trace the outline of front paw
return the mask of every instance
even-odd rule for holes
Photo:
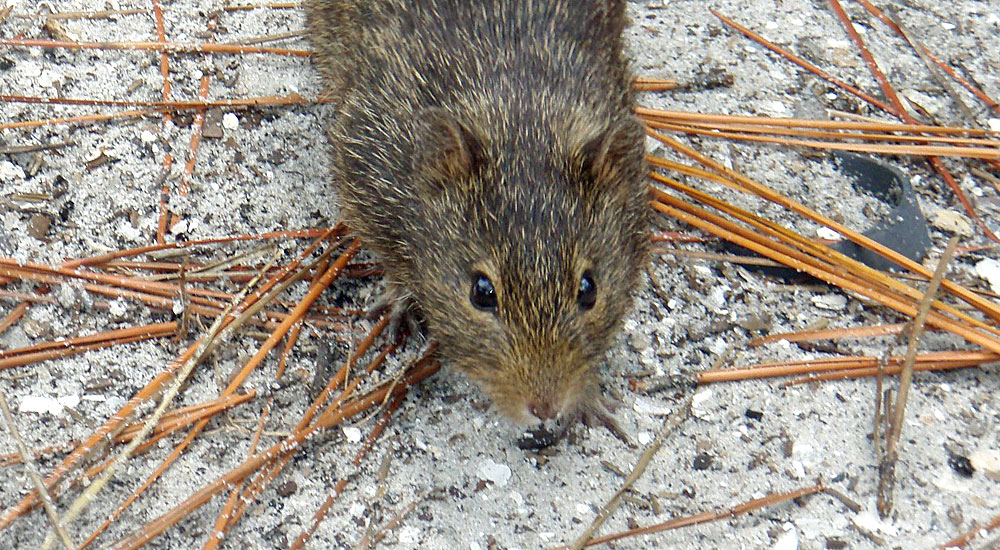
[[[389,320],[387,327],[388,334],[397,342],[403,342],[408,335],[422,339],[424,335],[419,309],[408,292],[399,284],[387,282],[386,287],[378,297],[375,302],[367,311],[367,317],[372,318],[378,318],[387,315]]]

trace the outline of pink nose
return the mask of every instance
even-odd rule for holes
[[[557,415],[555,409],[551,403],[547,402],[539,402],[529,404],[529,412],[537,418],[542,421],[555,419]]]

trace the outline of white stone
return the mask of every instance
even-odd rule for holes
[[[712,312],[721,313],[725,313],[726,297],[726,292],[730,289],[724,285],[720,285],[712,288],[702,301],[703,305]]]
[[[342,430],[347,441],[351,443],[357,443],[361,441],[362,437],[362,433],[360,429],[356,427],[350,426],[348,427],[344,427]]]
[[[852,520],[855,524],[863,529],[877,534],[880,533],[895,537],[898,535],[898,529],[890,523],[882,520],[872,507],[867,509],[853,516]]]
[[[825,294],[823,295],[815,296],[811,297],[811,301],[817,308],[834,311],[840,311],[846,308],[847,304],[847,298],[840,294]]]
[[[170,228],[170,233],[176,235],[181,234],[186,232],[188,228],[188,221],[185,219],[181,219],[175,224]]]
[[[784,526],[787,530],[778,537],[773,547],[773,550],[797,550],[799,546],[798,535],[797,530],[791,525]]]
[[[133,242],[137,242],[143,238],[143,234],[140,228],[135,227],[127,220],[122,219],[118,226],[118,233],[124,238]]]
[[[933,98],[928,95],[916,90],[908,89],[902,92],[903,96],[912,103],[918,105],[932,115],[937,114],[941,109],[941,103],[938,99]]]
[[[982,449],[974,452],[969,456],[969,460],[972,465],[977,471],[981,471],[989,478],[995,481],[1000,481],[1000,451],[993,449]]]
[[[124,299],[118,299],[109,302],[109,308],[108,310],[112,317],[118,319],[124,317],[128,310],[128,306]]]
[[[488,459],[479,465],[477,472],[479,478],[493,483],[497,486],[502,487],[508,483],[512,475],[510,467],[504,464],[497,463],[491,459]]]
[[[671,408],[641,396],[638,396],[633,403],[633,410],[640,414],[656,416],[663,416],[671,414]]]
[[[409,525],[405,525],[400,530],[398,538],[399,542],[401,543],[410,545],[415,544],[419,541],[420,535],[420,529],[414,526]]]
[[[954,211],[941,209],[932,214],[930,218],[931,224],[936,228],[946,232],[958,234],[960,236],[968,237],[972,235],[972,224],[966,216]]]
[[[816,231],[817,236],[822,239],[836,241],[842,240],[841,235],[836,231],[832,229],[825,226],[820,226]]]
[[[48,413],[54,415],[61,415],[66,407],[70,408],[75,407],[80,403],[81,399],[80,395],[72,395],[57,397],[55,398],[44,396],[29,395],[22,398],[18,408],[21,412]]]
[[[693,396],[691,404],[691,411],[694,416],[701,419],[707,419],[716,408],[714,391],[710,389],[704,389],[699,391]]]
[[[239,124],[239,120],[237,116],[233,113],[226,113],[223,117],[222,121],[222,125],[225,129],[232,130],[238,128]]]
[[[1000,261],[991,258],[987,258],[978,262],[975,266],[976,275],[982,279],[987,281],[994,293],[1000,293]]]

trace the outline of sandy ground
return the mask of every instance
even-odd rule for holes
[[[730,383],[698,389],[684,382],[732,348],[726,366],[839,354],[904,353],[893,337],[808,348],[782,343],[762,348],[744,346],[754,336],[819,326],[842,327],[902,321],[895,313],[823,286],[791,284],[730,265],[662,254],[653,263],[660,292],[644,288],[604,371],[609,391],[621,395],[620,420],[633,439],[646,444],[687,395],[698,394],[696,410],[669,437],[602,534],[732,505],[754,498],[811,485],[820,477],[863,505],[859,514],[824,494],[715,523],[616,542],[614,548],[933,548],[1000,510],[1000,484],[980,470],[965,478],[948,464],[953,457],[1000,453],[1000,410],[995,367],[919,375],[911,395],[901,449],[895,514],[882,523],[873,514],[878,474],[871,433],[875,384],[871,379],[786,387],[775,381]],[[341,478],[349,481],[307,548],[352,548],[370,525],[380,526],[409,503],[431,493],[379,546],[385,548],[533,549],[574,540],[623,481],[606,463],[628,470],[640,455],[601,429],[579,428],[545,457],[531,456],[513,444],[520,431],[491,411],[484,395],[463,377],[446,369],[411,394],[374,451],[358,468],[351,466],[354,431],[339,431],[310,442],[224,541],[224,548],[287,548]],[[189,115],[163,127],[159,119],[0,132],[0,147],[73,142],[65,147],[37,154],[0,154],[0,256],[48,263],[153,243],[158,212],[160,167],[167,151],[179,159],[165,181],[178,186],[192,129]],[[329,225],[337,219],[337,204],[325,178],[329,145],[321,135],[328,106],[228,111],[222,137],[202,141],[188,197],[172,194],[169,207],[186,220],[171,238],[190,239]],[[830,107],[878,117],[877,113],[727,29],[697,0],[631,2],[632,24],[627,35],[637,74],[698,83],[714,71],[731,76],[731,85],[642,95],[643,105],[703,112],[823,118]],[[168,363],[185,344],[155,341],[0,372],[0,389],[12,404],[28,445],[35,448],[82,439]],[[160,99],[159,56],[150,52],[82,51],[0,48],[0,94],[111,99]],[[692,138],[697,149],[859,230],[868,226],[872,200],[856,197],[830,161],[803,151]],[[898,0],[891,5],[913,35],[963,71],[993,97],[1000,97],[1000,10],[996,1]],[[715,4],[725,13],[872,94],[878,90],[825,2],[740,0]],[[102,540],[104,545],[161,514],[244,459],[264,399],[256,399],[216,422]],[[316,98],[320,83],[305,59],[273,55],[172,55],[170,79],[175,99],[195,99],[201,75],[211,76],[210,98],[235,98],[296,93]],[[80,289],[69,285],[55,289],[59,304],[33,306],[24,321],[0,334],[0,350],[168,318],[123,300],[109,312],[97,309]],[[977,120],[966,122],[902,42],[850,4],[864,37],[897,90],[909,90],[945,124],[986,126],[990,114],[966,96]],[[215,40],[227,43],[302,29],[302,12],[296,9],[258,9],[222,13]],[[168,454],[170,444],[133,459],[70,531],[80,541]],[[177,404],[198,403],[217,395],[227,373],[251,356],[260,341],[240,336],[196,373]],[[246,384],[276,398],[263,443],[274,443],[310,402],[304,383],[273,389],[273,357]],[[144,13],[105,19],[64,21],[65,32],[82,41],[146,41],[155,39],[153,17]],[[181,0],[165,5],[166,34],[176,43],[206,39],[207,16],[224,3]],[[217,498],[155,541],[155,548],[200,547],[222,503]],[[912,177],[925,213],[954,209],[949,192],[923,163],[889,159]],[[43,512],[36,511],[0,532],[0,548],[37,548],[48,526]],[[46,38],[34,2],[16,1],[0,35]],[[84,114],[94,109],[0,103],[0,123]],[[997,191],[951,163],[993,230],[999,232]],[[759,201],[699,183],[707,189],[813,236],[817,227]],[[7,508],[31,487],[22,466],[0,468],[0,507]],[[368,304],[380,283],[369,280],[336,285],[328,302]],[[327,332],[308,330],[290,368],[310,374]],[[965,285],[987,288],[971,268],[986,252],[960,257],[949,276]],[[37,413],[21,410],[32,397],[69,399],[73,410]],[[674,381],[646,394],[631,390],[628,380],[648,376]],[[964,348],[955,338],[930,333],[922,350]],[[46,2],[58,11],[96,9],[93,1]],[[41,239],[26,230],[37,213],[52,221]],[[10,203],[12,194],[43,193],[51,197],[38,204]],[[149,2],[118,0],[100,3],[100,8],[149,8]],[[389,373],[414,359],[413,349],[390,359]],[[948,236],[935,230],[931,266]],[[218,258],[248,247],[217,247],[206,254]],[[14,452],[13,440],[2,432],[0,453]],[[664,229],[692,231],[674,221],[660,220]],[[18,302],[0,300],[0,318]],[[389,464],[381,490],[375,472]],[[45,472],[61,455],[40,460]],[[979,234],[961,244],[984,244]],[[300,39],[280,45],[306,47]]]

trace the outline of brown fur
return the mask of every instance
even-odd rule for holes
[[[479,382],[503,412],[515,420],[530,421],[529,406],[540,406],[563,416],[594,410],[600,396],[596,368],[617,333],[647,256],[648,205],[644,176],[644,131],[632,114],[633,98],[621,36],[626,23],[625,0],[308,0],[306,8],[317,65],[340,107],[328,135],[336,147],[332,178],[341,198],[345,220],[380,257],[394,293],[422,318],[430,334],[441,342],[442,358]],[[497,311],[478,311],[470,302],[470,289],[476,272],[486,273],[496,289]],[[583,271],[592,271],[598,292],[595,306],[587,311],[578,304],[577,295]]]

